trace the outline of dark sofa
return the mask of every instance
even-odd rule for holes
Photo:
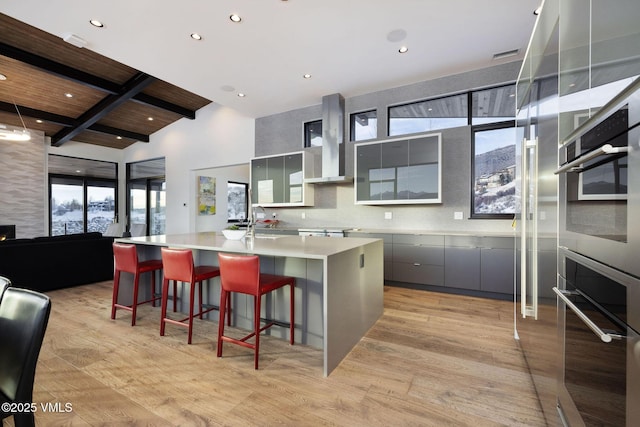
[[[10,279],[13,286],[25,288],[43,292],[113,279],[113,252],[112,248],[113,238],[103,236],[98,232],[44,237],[39,237],[28,239],[13,239],[0,242],[0,275]]]

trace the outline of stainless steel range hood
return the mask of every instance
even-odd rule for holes
[[[343,184],[352,182],[354,178],[344,176],[344,152],[345,148],[344,139],[344,98],[338,93],[322,97],[322,177],[308,178],[304,182],[311,184]]]

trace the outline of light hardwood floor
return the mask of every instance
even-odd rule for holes
[[[285,340],[265,336],[261,341],[260,370],[254,371],[251,350],[225,344],[223,359],[215,356],[217,322],[195,321],[193,345],[186,345],[186,329],[168,325],[166,337],[159,337],[159,307],[141,306],[136,327],[130,327],[130,313],[119,310],[116,321],[110,319],[111,281],[89,285],[51,292],[52,312],[37,370],[34,398],[39,407],[36,417],[37,426],[75,425],[108,426],[118,425],[197,426],[268,426],[275,425],[298,426],[544,426],[544,419],[522,354],[513,336],[513,303],[391,287],[385,287],[385,313],[329,378],[322,377],[322,351],[301,345],[289,346]],[[41,404],[71,404],[71,411],[42,412]],[[13,425],[13,420],[5,420],[5,425]]]

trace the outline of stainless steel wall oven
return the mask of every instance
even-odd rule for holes
[[[559,408],[566,423],[571,426],[640,426],[640,342],[639,338],[640,320],[636,309],[640,301],[640,280],[624,273],[566,249],[561,249],[564,270],[559,275],[559,288],[553,288],[559,297],[558,323],[563,343],[562,347],[564,359],[559,394]]]
[[[562,359],[558,399],[560,413],[567,425],[630,426],[640,425],[640,240],[640,77],[588,119],[577,114],[575,120],[576,130],[560,144],[559,158],[564,162],[556,172],[559,176],[559,243],[558,284],[554,291],[558,296],[558,326],[561,339]]]
[[[557,172],[560,176],[560,245],[640,278],[640,263],[637,255],[640,251],[640,163],[640,79],[636,81],[586,121],[577,114],[575,121],[577,129],[562,142],[559,157],[565,161]]]

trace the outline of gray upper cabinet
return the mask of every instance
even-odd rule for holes
[[[289,206],[313,206],[313,187],[304,183],[304,179],[308,177],[312,168],[312,160],[310,154],[305,152],[297,152],[273,156],[258,157],[251,160],[251,204],[268,207]]]
[[[406,138],[402,138],[376,142],[355,144],[355,169],[356,173],[355,188],[355,203],[366,205],[441,203],[441,133]]]

